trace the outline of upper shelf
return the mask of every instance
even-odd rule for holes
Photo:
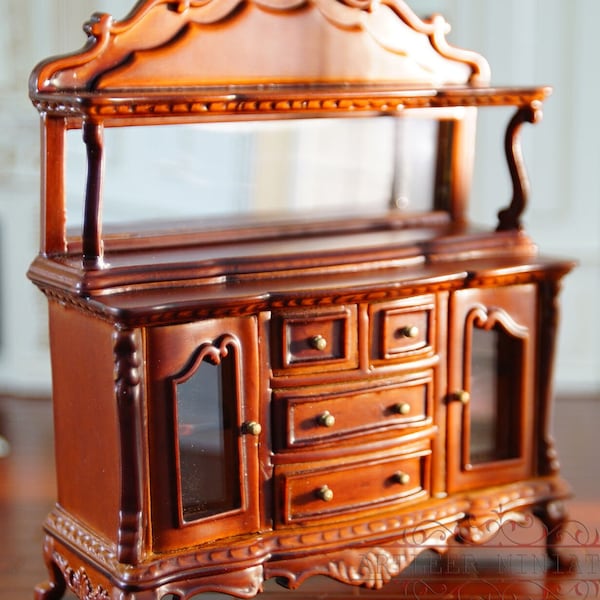
[[[520,153],[519,134],[522,124],[540,119],[542,102],[550,94],[550,87],[492,87],[489,63],[477,53],[452,46],[445,39],[451,28],[441,15],[422,20],[401,0],[140,0],[122,21],[98,12],[83,26],[88,40],[80,51],[40,62],[30,77],[30,97],[43,118],[41,256],[46,258],[71,256],[73,248],[66,221],[66,129],[82,128],[88,163],[80,249],[83,270],[108,270],[111,264],[104,259],[103,190],[106,155],[104,127],[221,121],[350,116],[395,115],[420,109],[437,124],[431,145],[432,210],[445,212],[460,226],[465,220],[473,157],[475,112],[470,107],[509,106],[518,107],[505,132],[505,150],[514,190],[509,206],[499,213],[498,231],[519,232],[529,189]],[[138,223],[121,238],[131,254],[140,246],[140,238],[132,235]],[[165,244],[155,236],[150,241],[165,248],[181,235],[168,233]],[[389,159],[396,165],[404,156],[396,146]],[[394,224],[397,214],[391,209],[385,221]],[[191,245],[202,247],[208,238],[201,236]],[[257,229],[245,234],[248,241],[254,240]],[[339,224],[348,216],[342,210],[336,219]],[[303,226],[292,222],[293,232],[303,231]],[[404,224],[411,223],[412,216],[401,215]],[[332,226],[326,225],[323,235],[330,235]],[[394,172],[393,187],[399,179]]]
[[[178,89],[164,89],[40,92],[34,94],[34,103],[40,111],[49,114],[100,120],[109,125],[127,125],[155,120],[165,121],[250,119],[295,116],[309,116],[360,113],[394,114],[404,110],[428,108],[445,108],[465,106],[524,106],[543,101],[551,92],[550,87],[513,88],[449,85],[438,88],[430,87],[410,87],[406,85],[376,84],[280,85],[242,86],[221,86]]]

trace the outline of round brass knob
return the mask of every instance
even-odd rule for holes
[[[409,414],[411,410],[411,406],[410,404],[405,402],[401,402],[394,405],[393,409],[396,414],[404,415],[408,415]]]
[[[465,405],[469,403],[471,397],[469,392],[465,390],[459,390],[452,395],[452,399],[461,403]]]
[[[318,498],[326,502],[331,502],[333,499],[334,495],[333,490],[326,485],[323,486],[317,490],[317,494]]]
[[[262,426],[258,423],[254,421],[250,421],[245,423],[243,427],[244,432],[249,434],[253,436],[259,436],[262,431]]]
[[[310,339],[310,343],[311,347],[319,351],[322,351],[326,349],[328,344],[326,338],[321,335],[316,335]]]
[[[318,418],[318,421],[321,426],[329,428],[334,426],[336,421],[334,415],[333,415],[328,411],[323,412]]]
[[[397,471],[399,472],[394,473],[393,478],[396,483],[398,483],[402,485],[406,485],[410,483],[410,479],[411,479],[409,474],[401,471]]]
[[[398,333],[400,337],[411,338],[415,338],[419,335],[419,331],[418,327],[414,326],[404,326],[398,330]]]

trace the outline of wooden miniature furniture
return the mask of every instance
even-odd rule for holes
[[[30,93],[42,121],[42,248],[28,274],[49,300],[59,501],[45,523],[49,581],[36,589],[38,599],[60,598],[68,587],[81,599],[189,597],[208,590],[252,598],[270,577],[295,588],[311,575],[322,574],[350,584],[378,588],[429,547],[442,552],[453,537],[474,542],[487,540],[502,522],[520,519],[531,510],[547,524],[549,553],[558,553],[556,542],[569,489],[561,478],[549,426],[559,283],[573,264],[541,257],[520,223],[527,199],[527,182],[518,144],[521,125],[538,121],[549,88],[490,88],[488,64],[480,55],[452,47],[444,39],[449,27],[440,15],[423,22],[400,0],[232,0],[141,0],[123,22],[99,13],[84,27],[89,41],[80,52],[41,63],[32,74]],[[104,134],[106,128],[319,118],[385,118],[392,124],[423,117],[434,123],[434,191],[427,211],[394,207],[354,214],[349,207],[320,216],[320,212],[181,222],[157,233],[139,227],[102,229]],[[468,222],[468,200],[478,108],[514,106],[504,142],[514,195],[491,232]],[[70,129],[81,129],[87,150],[88,174],[82,230],[73,236],[66,230],[65,138]]]

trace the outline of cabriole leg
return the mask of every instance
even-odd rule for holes
[[[548,556],[552,562],[552,568],[562,571],[569,571],[574,569],[577,562],[576,558],[572,553],[568,553],[561,544],[564,544],[564,537],[567,520],[567,512],[563,501],[550,501],[539,506],[534,510],[535,514],[542,522],[546,530],[546,551]]]
[[[53,556],[54,548],[54,544],[53,540],[50,536],[46,536],[44,546],[44,559],[49,575],[49,580],[36,586],[34,593],[34,600],[59,600],[64,594],[66,590],[66,582],[63,574],[61,570],[54,560]]]

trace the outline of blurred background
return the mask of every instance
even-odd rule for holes
[[[420,16],[441,12],[453,26],[450,43],[480,52],[490,61],[494,84],[551,84],[556,91],[547,103],[542,123],[524,129],[524,151],[532,187],[531,201],[525,216],[525,226],[545,254],[573,257],[580,267],[566,279],[562,295],[562,319],[558,351],[556,389],[561,398],[579,394],[600,399],[600,324],[596,306],[600,297],[600,113],[595,106],[600,93],[597,63],[600,58],[597,24],[600,20],[600,3],[596,0],[414,0],[409,3]],[[81,26],[95,11],[108,12],[122,19],[134,3],[129,0],[2,0],[3,17],[0,21],[0,251],[0,394],[47,396],[51,389],[45,299],[24,275],[38,248],[39,162],[39,118],[27,98],[28,74],[41,58],[80,49],[85,40]],[[509,180],[502,153],[503,124],[486,121],[485,110],[478,134],[480,149],[472,198],[472,215],[478,221],[494,223],[496,211],[510,200]],[[82,145],[76,146],[69,173],[75,196],[81,196],[83,176]],[[232,146],[230,138],[223,146],[225,160],[234,161],[241,148]],[[310,148],[311,137],[308,131],[294,141]],[[125,196],[128,188],[120,186]]]

